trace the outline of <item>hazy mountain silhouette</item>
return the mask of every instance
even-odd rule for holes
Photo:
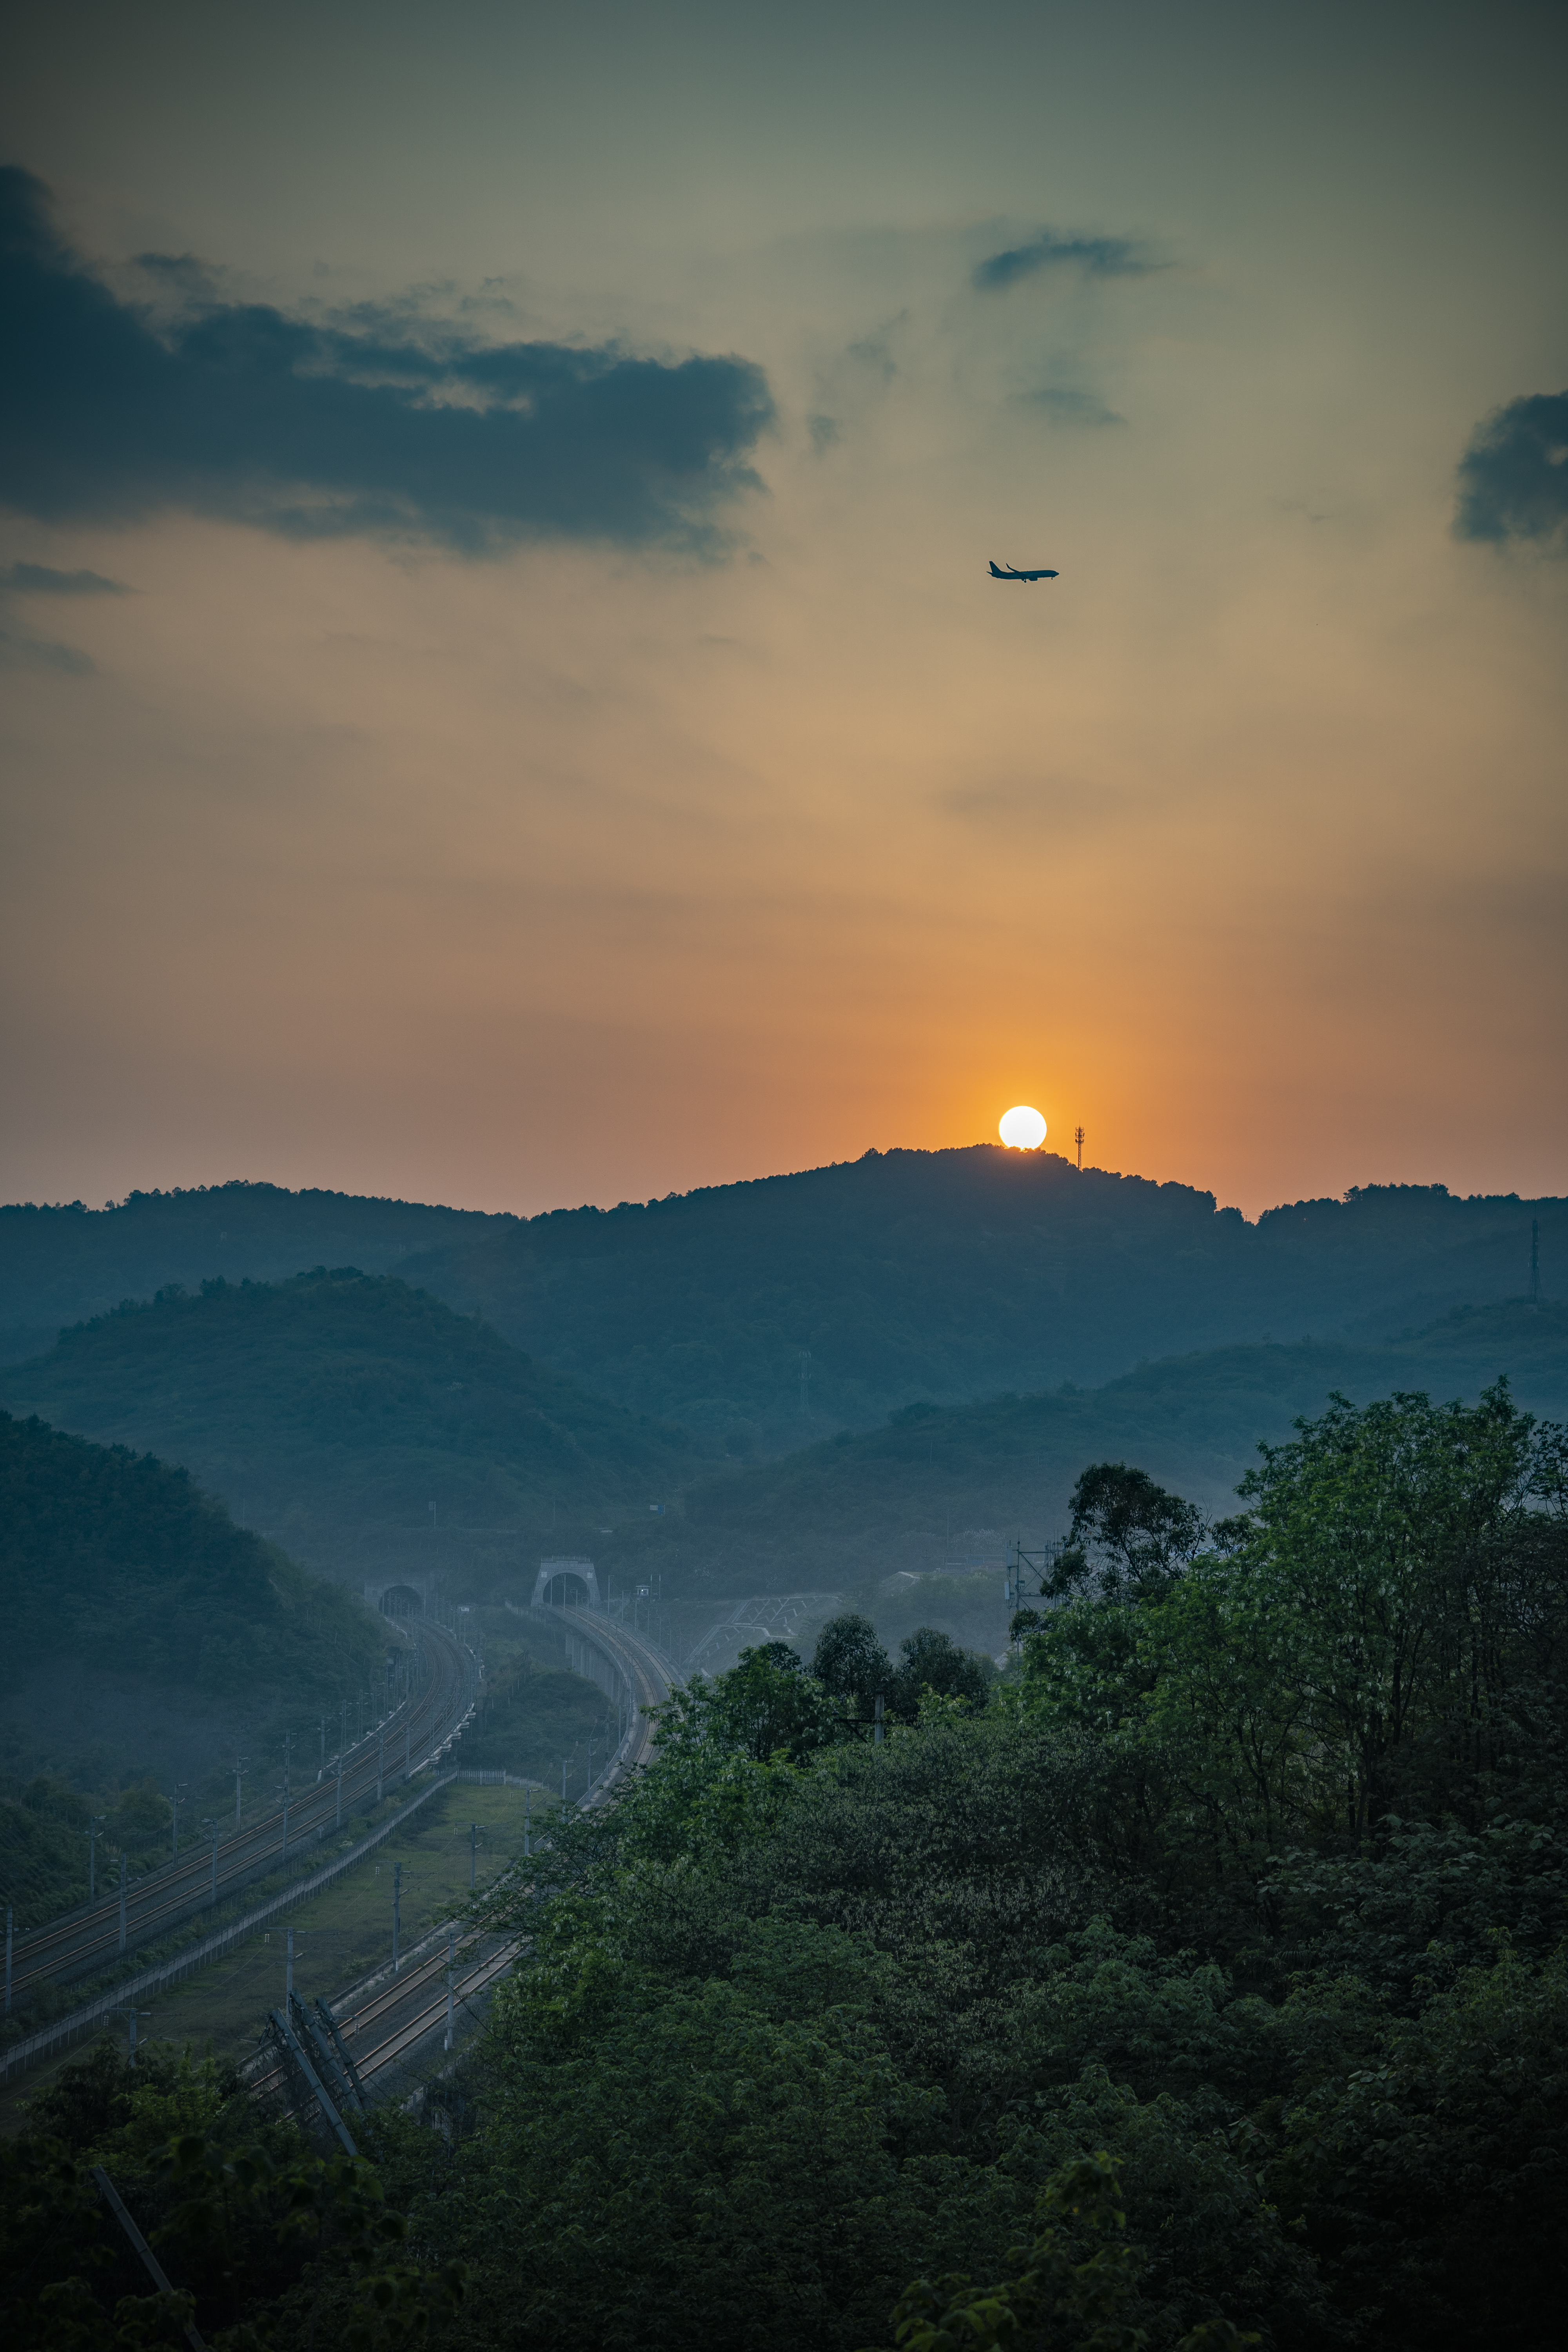
[[[1546,1274],[1568,1262],[1568,1202],[1453,1198],[1441,1188],[1386,1187],[1272,1210],[1252,1225],[1194,1188],[1076,1169],[1058,1156],[979,1148],[938,1153],[903,1152],[613,1210],[562,1212],[513,1226],[477,1228],[406,1265],[406,1273],[459,1307],[481,1310],[513,1342],[622,1402],[719,1433],[732,1453],[780,1450],[839,1425],[871,1425],[900,1404],[1104,1382],[1153,1357],[1204,1348],[1311,1335],[1378,1341],[1458,1307],[1521,1294],[1528,1279],[1531,1219],[1539,1218]],[[802,1412],[802,1353],[809,1351],[807,1412]]]
[[[298,1276],[281,1284],[207,1282],[194,1295],[174,1288],[66,1331],[47,1355],[7,1370],[1,1384],[10,1405],[99,1440],[151,1447],[178,1462],[300,1558],[349,1575],[396,1559],[441,1564],[443,1528],[528,1528],[528,1543],[625,1508],[641,1512],[697,1466],[691,1441],[537,1367],[489,1328],[398,1280],[348,1268]]]
[[[660,1528],[648,1559],[668,1559],[666,1584],[734,1591],[737,1559],[760,1591],[851,1586],[905,1569],[926,1573],[969,1554],[999,1559],[1009,1536],[1038,1542],[1066,1532],[1068,1492],[1086,1464],[1098,1459],[1127,1459],[1216,1515],[1237,1509],[1232,1490],[1257,1458],[1257,1443],[1287,1440],[1295,1417],[1318,1415],[1335,1389],[1361,1402],[1402,1389],[1468,1399],[1505,1374],[1519,1402],[1546,1419],[1568,1419],[1568,1305],[1535,1310],[1518,1301],[1489,1309],[1460,1309],[1426,1331],[1380,1349],[1317,1341],[1226,1348],[1150,1363],[1098,1389],[1005,1396],[951,1408],[914,1403],[872,1432],[842,1433],[785,1457],[695,1483],[686,1491],[683,1519]]]
[[[132,1193],[122,1202],[92,1212],[79,1202],[58,1206],[16,1204],[0,1207],[0,1362],[19,1361],[50,1345],[62,1328],[102,1313],[128,1298],[149,1298],[160,1288],[176,1282],[193,1289],[206,1277],[275,1279],[315,1264],[353,1264],[370,1272],[388,1271],[407,1256],[477,1229],[514,1224],[512,1218],[316,1190],[292,1192],[274,1184],[237,1181],[218,1186]]]

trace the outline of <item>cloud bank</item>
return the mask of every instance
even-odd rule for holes
[[[57,236],[43,184],[20,169],[0,168],[0,307],[9,354],[0,386],[0,504],[49,522],[128,519],[170,506],[229,517],[294,536],[359,534],[433,541],[473,553],[540,536],[695,547],[713,543],[717,509],[757,481],[745,459],[773,414],[762,370],[734,355],[657,362],[621,350],[532,342],[483,346],[367,313],[353,333],[297,318],[270,306],[201,299],[163,326],[118,299]]]
[[[981,291],[1000,291],[1027,278],[1061,268],[1077,268],[1089,277],[1145,277],[1166,266],[1151,259],[1142,247],[1125,238],[1061,235],[1047,229],[1026,245],[996,252],[980,262],[972,273],[972,284]]]
[[[1568,393],[1521,397],[1505,405],[1478,427],[1458,467],[1458,499],[1454,527],[1458,538],[1500,544],[1527,541],[1568,552]]]

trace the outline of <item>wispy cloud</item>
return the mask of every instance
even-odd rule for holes
[[[982,260],[972,272],[972,282],[979,291],[1000,291],[1029,278],[1054,271],[1075,269],[1087,276],[1104,278],[1146,277],[1171,266],[1152,257],[1144,246],[1124,237],[1067,234],[1047,229],[1026,243],[997,252]]]
[[[0,592],[71,596],[120,595],[132,593],[125,584],[87,569],[68,572],[20,560],[0,573]]]
[[[0,308],[10,352],[0,390],[0,503],[49,520],[120,518],[173,506],[226,515],[293,536],[355,534],[433,541],[473,553],[535,536],[700,547],[716,544],[718,510],[757,480],[746,459],[774,412],[763,373],[741,356],[647,359],[616,344],[479,343],[394,310],[361,312],[352,331],[296,318],[272,306],[216,300],[187,263],[163,272],[165,285],[191,289],[191,301],[166,320],[122,301],[60,241],[49,219],[47,190],[26,172],[0,169]]]
[[[1040,387],[1023,395],[1027,404],[1041,411],[1053,425],[1089,428],[1124,425],[1126,420],[1093,392]]]
[[[1568,394],[1525,396],[1505,405],[1478,427],[1458,466],[1458,499],[1453,530],[1460,539],[1501,544],[1515,541],[1533,542],[1553,552],[1568,552]]]

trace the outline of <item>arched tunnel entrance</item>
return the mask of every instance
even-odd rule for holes
[[[532,1606],[545,1605],[569,1609],[597,1608],[602,1604],[595,1563],[584,1558],[549,1558],[541,1561],[532,1598]]]
[[[403,1618],[424,1613],[425,1602],[423,1595],[414,1586],[399,1583],[385,1588],[380,1596],[379,1606],[382,1613],[393,1618]]]

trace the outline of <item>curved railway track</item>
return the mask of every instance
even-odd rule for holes
[[[449,1742],[469,1714],[478,1671],[471,1654],[443,1628],[421,1622],[416,1638],[428,1670],[422,1686],[344,1756],[341,1803],[345,1812],[374,1801],[378,1788],[395,1784],[423,1767]],[[276,1867],[335,1825],[339,1811],[338,1775],[331,1770],[290,1800],[285,1826],[282,1806],[221,1840],[217,1847],[216,1901]],[[121,1949],[117,1887],[107,1896],[16,1941],[13,1958],[13,1998],[45,1981],[68,1980],[110,1962]],[[131,1883],[126,1891],[125,1952],[132,1952],[214,1902],[213,1853],[205,1843]]]
[[[367,2090],[443,2028],[446,2020],[447,1954],[445,1937],[437,1931],[432,1947],[417,1946],[407,1968],[396,1977],[374,1979],[357,2000],[353,1993],[331,2006],[334,2021]],[[574,1618],[574,1631],[612,1658],[628,1680],[635,1706],[634,1724],[620,1750],[584,1801],[589,1805],[603,1803],[625,1771],[647,1760],[656,1729],[647,1710],[668,1699],[670,1685],[665,1659],[638,1635],[595,1615]],[[454,2010],[461,2010],[488,1990],[510,1968],[522,1948],[523,1938],[470,1937],[459,1947],[451,1986]],[[259,2098],[287,2093],[282,2065],[273,2062],[251,2077],[251,2093]]]

